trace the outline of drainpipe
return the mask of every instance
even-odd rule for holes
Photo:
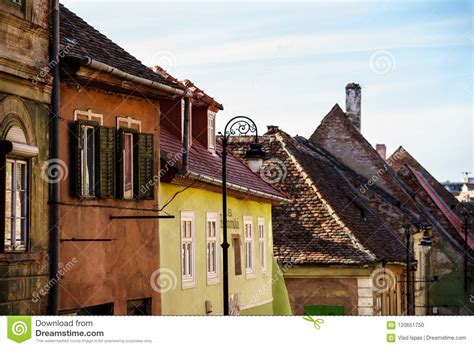
[[[50,116],[50,151],[49,162],[51,166],[58,162],[59,155],[59,120],[60,98],[60,83],[59,56],[60,34],[60,25],[59,0],[51,0],[51,6],[52,10],[51,15],[51,31],[50,56],[56,63],[52,70],[53,81],[52,82],[52,94]],[[59,207],[58,203],[60,199],[59,182],[53,181],[49,183],[50,223],[50,280],[50,284],[48,314],[53,315],[58,315],[58,309],[59,297],[57,279],[59,264],[59,245],[60,241],[59,230]]]
[[[184,98],[185,105],[184,109],[183,136],[183,147],[182,168],[182,172],[185,176],[189,170],[189,155],[190,139],[191,135],[189,126],[190,124],[192,105],[189,96]]]

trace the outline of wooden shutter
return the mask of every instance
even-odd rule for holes
[[[82,168],[81,153],[83,146],[83,142],[81,134],[81,129],[82,123],[79,121],[75,121],[73,125],[73,134],[71,142],[71,151],[73,163],[72,168],[74,168],[72,177],[72,190],[74,195],[78,197],[83,197],[82,186]]]
[[[96,154],[96,169],[98,184],[98,196],[101,198],[114,198],[116,190],[115,177],[115,171],[116,167],[115,162],[116,130],[112,127],[98,127],[96,130],[97,139]]]
[[[134,192],[136,199],[147,199],[151,200],[154,199],[154,194],[155,184],[153,180],[154,174],[154,135],[145,133],[136,133],[134,144],[135,149],[134,168]]]

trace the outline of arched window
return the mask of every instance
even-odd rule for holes
[[[23,130],[19,125],[11,125],[7,130],[5,138],[0,141],[0,179],[3,183],[0,186],[4,188],[0,193],[2,196],[0,200],[0,231],[4,231],[4,237],[0,243],[1,251],[8,252],[20,252],[28,250],[30,218],[30,176],[31,158],[38,154],[38,148],[28,144],[27,139]]]

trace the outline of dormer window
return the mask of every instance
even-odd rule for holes
[[[215,125],[215,121],[216,113],[211,111],[208,111],[208,149],[213,152],[215,151],[216,145]]]

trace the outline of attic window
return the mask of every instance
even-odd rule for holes
[[[101,126],[103,125],[103,115],[98,113],[95,113],[90,109],[86,110],[75,110],[74,113],[74,121],[89,121],[94,122]]]
[[[208,111],[208,149],[212,151],[215,151],[216,144],[215,125],[215,119],[216,113],[211,111]]]

